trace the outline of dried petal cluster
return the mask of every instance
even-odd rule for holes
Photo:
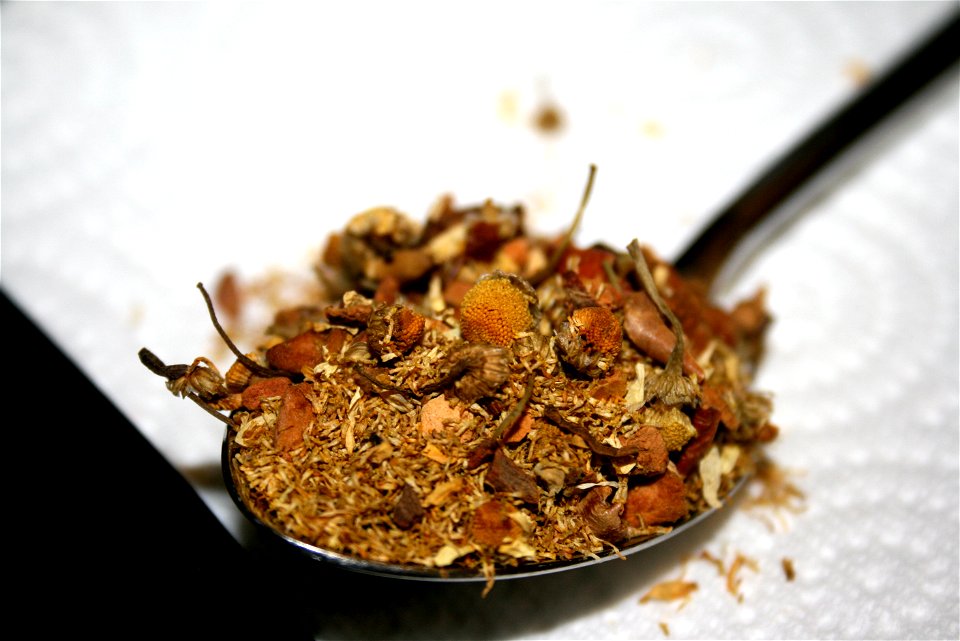
[[[213,410],[227,411],[231,472],[249,511],[276,529],[310,544],[375,561],[431,567],[460,567],[490,574],[501,567],[585,557],[624,543],[660,535],[695,514],[717,504],[752,464],[751,450],[775,435],[769,398],[750,389],[750,378],[769,318],[760,295],[728,312],[715,306],[647,248],[631,245],[629,254],[602,247],[576,248],[567,241],[526,235],[522,207],[499,207],[491,201],[462,209],[444,197],[420,225],[393,208],[376,208],[353,217],[342,232],[330,236],[318,269],[329,298],[279,312],[260,345],[230,367],[224,380],[208,360],[170,367],[149,358],[144,364],[168,379],[169,388]]]

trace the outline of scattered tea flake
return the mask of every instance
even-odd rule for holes
[[[645,365],[641,362],[637,362],[635,366],[635,378],[628,383],[627,386],[624,400],[627,407],[632,411],[638,409],[644,405],[645,401]]]
[[[858,88],[866,86],[873,77],[873,71],[866,62],[858,58],[852,58],[845,63],[843,67],[843,75],[853,83]]]
[[[438,430],[449,429],[450,424],[455,424],[461,420],[461,411],[451,405],[444,396],[440,395],[433,398],[422,405],[421,409],[419,426],[422,434],[429,434]]]
[[[726,579],[726,586],[729,593],[737,598],[738,602],[742,602],[743,596],[740,587],[742,583],[741,570],[745,568],[749,569],[755,573],[759,571],[759,566],[756,560],[747,557],[738,551],[727,572]]]
[[[698,588],[698,583],[691,581],[687,581],[679,579],[662,581],[655,585],[644,595],[640,598],[640,603],[646,603],[653,600],[663,601],[688,600],[691,596]]]
[[[236,322],[240,317],[243,305],[243,293],[236,273],[232,270],[228,270],[221,275],[214,289],[214,299],[217,308],[226,316],[229,321]]]
[[[443,464],[449,463],[452,460],[446,455],[433,443],[429,443],[422,451],[423,456],[438,463]]]
[[[718,496],[721,481],[722,467],[722,462],[718,448],[715,446],[710,448],[706,455],[699,462],[699,473],[702,485],[702,496],[709,507],[714,508],[719,508],[722,504]]]
[[[780,517],[781,524],[784,522],[783,513],[799,514],[806,509],[806,495],[794,482],[795,472],[782,468],[769,459],[761,459],[757,465],[755,473],[750,485],[750,493],[741,501],[744,507],[766,523],[771,530],[775,529],[775,522],[763,510],[769,511],[773,517]]]
[[[405,484],[395,505],[392,514],[392,518],[395,524],[402,529],[408,529],[421,519],[425,513],[425,510],[421,504],[416,489],[408,483]]]
[[[442,482],[435,485],[424,501],[425,506],[438,506],[446,503],[457,493],[463,488],[464,480],[461,476]]]
[[[471,545],[462,545],[458,546],[451,544],[444,544],[437,552],[432,559],[433,566],[438,567],[446,567],[452,564],[461,557],[471,553],[476,549]]]
[[[723,577],[726,573],[726,568],[723,560],[719,558],[707,550],[703,550],[698,557],[701,560],[708,562],[716,568],[719,576]]]
[[[665,636],[670,636],[670,629],[668,623],[664,621],[660,621],[658,624],[661,630]]]
[[[534,126],[540,133],[547,134],[555,134],[562,130],[565,124],[565,118],[562,112],[556,104],[549,102],[545,102],[538,107],[534,115],[533,122]]]
[[[735,444],[725,444],[720,448],[721,464],[721,473],[726,475],[731,473],[735,470],[736,466],[739,461],[742,451],[741,447]]]
[[[523,539],[514,539],[507,543],[499,546],[497,549],[498,552],[517,559],[531,559],[537,556],[536,551],[528,542]]]
[[[500,448],[496,450],[484,481],[497,492],[501,492],[520,499],[528,503],[536,504],[539,499],[539,489],[534,478],[520,467]]]
[[[794,564],[792,559],[788,557],[783,557],[781,560],[781,564],[785,577],[788,582],[793,582],[796,576]]]

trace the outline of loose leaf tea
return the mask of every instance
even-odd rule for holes
[[[586,558],[665,533],[699,513],[720,505],[735,483],[753,468],[755,448],[776,435],[769,398],[749,387],[769,319],[761,294],[727,312],[711,303],[700,285],[686,281],[666,262],[634,240],[624,252],[603,246],[577,247],[572,241],[590,186],[569,232],[559,238],[538,237],[527,232],[523,207],[487,203],[461,208],[442,198],[421,224],[392,208],[376,208],[355,216],[328,240],[316,271],[328,295],[279,312],[257,348],[243,354],[224,332],[202,287],[215,327],[237,358],[224,378],[208,358],[169,367],[146,349],[140,359],[177,394],[189,398],[227,424],[231,474],[247,509],[271,528],[308,544],[361,559],[420,568],[454,568],[491,577],[499,570],[537,563]]]

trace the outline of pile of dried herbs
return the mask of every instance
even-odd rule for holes
[[[749,382],[769,319],[760,294],[727,312],[711,304],[697,285],[684,281],[671,266],[634,241],[626,253],[599,246],[578,249],[567,236],[550,240],[527,234],[523,209],[493,204],[460,208],[444,197],[421,225],[391,208],[375,208],[353,217],[342,231],[330,237],[316,270],[330,297],[280,311],[256,351],[239,357],[223,378],[209,359],[198,359],[191,365],[165,366],[146,349],[140,356],[177,394],[191,397],[228,424],[234,479],[250,511],[277,530],[309,544],[362,559],[432,568],[467,568],[490,576],[503,567],[585,557],[664,532],[716,505],[752,464],[751,450],[776,436],[768,397],[750,390]]]

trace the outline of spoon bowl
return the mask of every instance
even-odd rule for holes
[[[235,447],[230,428],[226,428],[222,446],[222,471],[227,490],[237,507],[261,534],[309,560],[331,564],[342,569],[380,576],[421,581],[446,582],[484,582],[488,579],[480,570],[454,567],[438,568],[416,565],[393,564],[364,559],[315,546],[287,535],[265,522],[251,506],[252,502],[244,484],[236,482],[236,463],[233,454]],[[696,513],[664,534],[628,541],[616,550],[609,550],[602,553],[567,560],[535,563],[522,563],[515,566],[497,567],[496,580],[531,577],[591,566],[613,560],[622,560],[627,556],[649,549],[699,525],[720,510],[747,485],[751,477],[746,475],[736,481],[724,498],[724,506]]]

